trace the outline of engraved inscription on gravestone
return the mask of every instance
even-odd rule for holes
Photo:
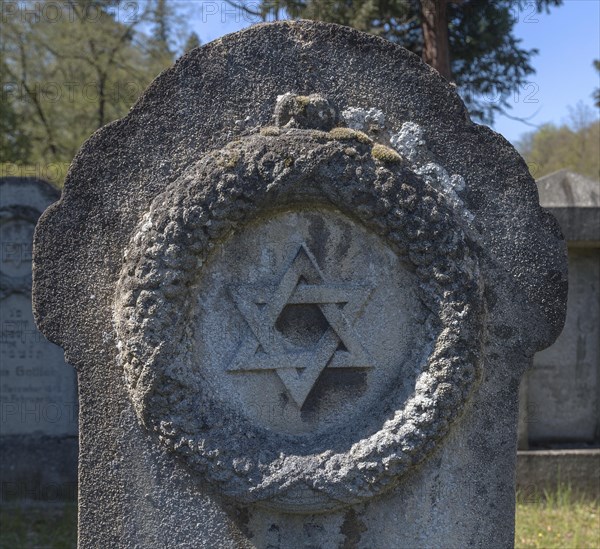
[[[31,304],[32,248],[35,223],[46,207],[59,197],[47,182],[20,178],[2,178],[0,182],[0,243],[1,247],[0,268],[0,324],[1,328],[0,351],[0,390],[1,412],[0,435],[30,434],[64,435],[77,433],[77,404],[73,369],[65,364],[61,348],[48,342],[35,326]]]
[[[0,265],[0,271],[4,277],[8,277],[21,279],[26,287],[26,279],[31,278],[31,267],[33,236],[37,212],[29,207],[16,210],[3,209],[0,228],[0,237],[2,244],[2,253]]]

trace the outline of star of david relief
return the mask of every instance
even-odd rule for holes
[[[327,368],[373,368],[374,364],[354,327],[355,323],[372,293],[374,284],[338,284],[328,280],[305,244],[301,243],[295,251],[277,285],[263,284],[233,287],[229,288],[234,302],[250,328],[250,332],[240,344],[226,371],[233,373],[272,371],[278,376],[293,401],[301,408],[323,370]],[[298,346],[288,338],[277,328],[278,322],[287,306],[309,306],[303,309],[304,314],[316,306],[322,315],[325,329],[316,342]],[[294,323],[294,330],[315,331],[315,314],[305,315],[303,326]]]

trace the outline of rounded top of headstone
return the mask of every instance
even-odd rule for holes
[[[600,208],[600,181],[596,180],[568,170],[564,169],[544,176],[537,180],[538,191],[540,198],[540,204],[547,208]]]

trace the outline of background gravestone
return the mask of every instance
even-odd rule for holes
[[[557,218],[568,246],[569,284],[567,314],[564,329],[553,345],[535,355],[533,367],[522,379],[520,408],[522,420],[519,435],[522,450],[518,455],[517,484],[528,493],[555,489],[558,484],[569,485],[574,492],[586,494],[594,498],[600,498],[600,360],[600,182],[566,170],[562,170],[536,180],[541,204]]]
[[[529,441],[533,443],[554,442],[600,442],[600,191],[600,182],[566,171],[560,171],[537,180],[541,204],[555,215],[560,224],[568,246],[569,276],[569,298],[565,326],[555,344],[535,356],[533,368],[528,374]]]
[[[46,181],[30,178],[9,177],[0,179],[0,315],[2,335],[0,342],[0,460],[2,464],[2,500],[17,498],[38,499],[53,499],[73,496],[76,477],[77,439],[77,401],[75,375],[72,368],[65,364],[62,350],[45,339],[34,324],[31,301],[33,235],[36,222],[43,211],[61,195]]]
[[[487,128],[473,124],[452,87],[414,55],[386,41],[339,26],[308,22],[286,22],[254,27],[190,52],[152,84],[126,118],[99,131],[85,144],[71,168],[61,201],[44,214],[36,229],[34,279],[35,317],[44,334],[64,347],[68,360],[78,367],[81,405],[79,542],[81,546],[208,547],[507,547],[513,543],[518,384],[534,353],[551,343],[563,325],[566,294],[565,246],[555,220],[540,208],[534,183],[522,159],[506,141]]]

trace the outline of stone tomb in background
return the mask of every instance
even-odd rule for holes
[[[600,182],[563,170],[543,177],[537,181],[541,204],[558,219],[568,245],[569,285],[567,316],[564,329],[554,344],[534,357],[533,368],[522,378],[520,446],[523,450],[530,444],[534,447],[586,446],[600,443]]]
[[[75,375],[73,369],[65,363],[62,349],[48,341],[38,330],[34,322],[31,302],[33,233],[38,219],[44,210],[59,198],[60,193],[45,181],[29,178],[8,177],[0,179],[0,321],[1,330],[0,351],[0,453],[2,490],[0,496],[2,501],[17,498],[51,500],[73,497],[76,475],[77,439],[77,399]]]
[[[81,405],[79,546],[83,547],[335,548],[340,547],[510,547],[514,539],[515,472],[519,381],[536,351],[550,345],[563,326],[566,297],[566,249],[555,220],[540,208],[533,180],[518,153],[495,132],[472,123],[454,89],[416,56],[386,41],[345,27],[303,21],[260,25],[189,52],[173,68],[162,73],[122,123],[106,126],[84,145],[68,175],[61,201],[41,220],[36,229],[34,300],[36,322],[51,340],[62,345],[78,371]]]
[[[600,497],[600,210],[600,182],[566,170],[562,170],[541,178],[537,182],[541,205],[547,208],[558,220],[568,245],[569,279],[567,314],[564,329],[554,344],[534,357],[533,367],[524,376],[521,385],[519,448],[517,479],[518,486],[526,494],[540,493],[544,490],[551,490],[560,484],[569,484],[573,490],[596,498]]]
[[[528,437],[530,442],[600,443],[600,182],[564,170],[537,180],[541,204],[558,219],[568,245],[569,285],[567,316],[564,329],[554,344],[535,356],[533,367],[526,376],[528,386],[527,407],[529,412],[528,425]]]

